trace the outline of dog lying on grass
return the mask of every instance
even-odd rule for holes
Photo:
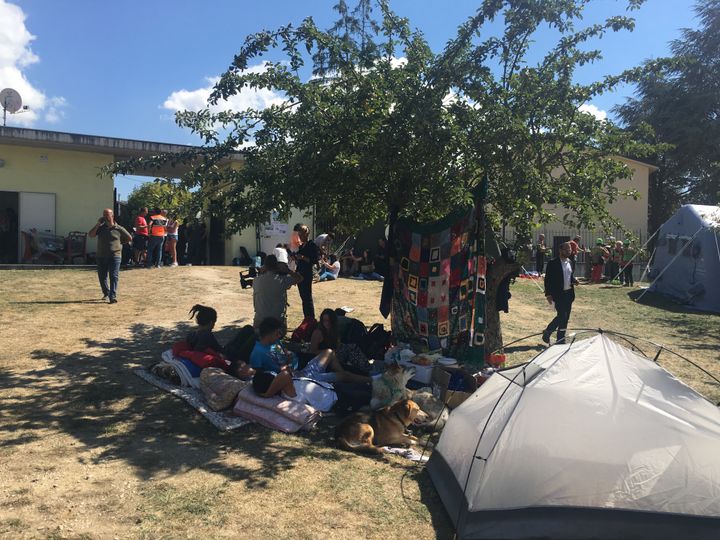
[[[419,440],[407,431],[408,426],[416,422],[424,423],[427,419],[416,403],[408,399],[403,399],[390,406],[381,409],[372,414],[362,413],[357,413],[346,418],[335,430],[335,439],[341,449],[353,452],[366,453],[379,455],[384,453],[381,447],[390,445],[407,446],[414,444]]]
[[[406,386],[408,382],[415,374],[415,368],[411,367],[403,367],[396,363],[389,365],[380,378],[373,379],[372,386],[372,396],[370,404],[371,410],[376,410],[391,405],[400,400],[408,398],[408,390]]]
[[[427,416],[427,421],[423,423],[414,423],[414,428],[418,428],[422,432],[438,432],[442,431],[449,416],[449,410],[441,400],[437,398],[430,391],[424,390],[416,391],[409,396],[419,406],[421,410]]]

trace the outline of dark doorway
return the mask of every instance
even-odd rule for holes
[[[211,215],[210,222],[210,228],[208,237],[209,247],[209,265],[225,265],[225,230],[224,221]]]
[[[17,264],[19,261],[19,192],[0,191],[0,264]]]

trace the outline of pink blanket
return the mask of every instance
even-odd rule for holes
[[[247,386],[238,394],[238,398],[232,411],[236,415],[257,422],[270,428],[288,433],[294,433],[300,430],[311,430],[321,418],[321,413],[308,405],[278,397],[266,398],[260,397],[255,394],[251,386]]]

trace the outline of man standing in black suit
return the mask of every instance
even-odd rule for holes
[[[542,335],[542,339],[545,343],[549,343],[551,334],[557,329],[557,343],[564,342],[565,334],[570,315],[573,302],[575,298],[574,285],[578,283],[574,276],[570,259],[571,251],[570,242],[559,245],[559,257],[552,259],[547,265],[544,283],[546,299],[550,305],[554,304],[557,313],[555,318],[549,323]]]

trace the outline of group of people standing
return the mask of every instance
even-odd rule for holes
[[[191,227],[181,222],[174,216],[164,209],[154,208],[151,213],[147,208],[142,208],[134,220],[133,251],[132,263],[136,266],[144,266],[148,268],[158,268],[163,265],[164,254],[167,253],[169,260],[168,266],[175,267],[181,264],[202,264],[204,260],[205,245],[207,238],[207,231],[204,223],[199,223]]]
[[[133,251],[133,262],[135,266],[143,265],[147,268],[160,268],[162,261],[162,255],[165,250],[170,254],[171,260],[170,267],[178,266],[177,257],[178,231],[179,223],[174,217],[168,216],[168,210],[156,208],[150,214],[147,208],[142,208],[134,222]]]
[[[596,244],[592,249],[590,254],[592,267],[591,278],[591,283],[601,283],[604,271],[607,280],[613,281],[617,279],[623,286],[634,286],[633,267],[633,262],[638,252],[629,240],[621,241],[610,237],[606,243],[602,238],[596,238]]]
[[[585,255],[588,263],[588,276],[591,283],[600,283],[604,280],[609,281],[617,280],[624,286],[634,286],[633,269],[633,262],[638,252],[629,240],[620,241],[611,236],[606,241],[598,237],[594,246],[588,250],[582,245],[580,236],[576,236],[569,242],[570,250],[569,259],[574,270],[579,254]],[[536,270],[541,277],[545,272],[545,261],[553,252],[545,245],[545,235],[539,234],[538,242],[534,247],[534,253]]]

